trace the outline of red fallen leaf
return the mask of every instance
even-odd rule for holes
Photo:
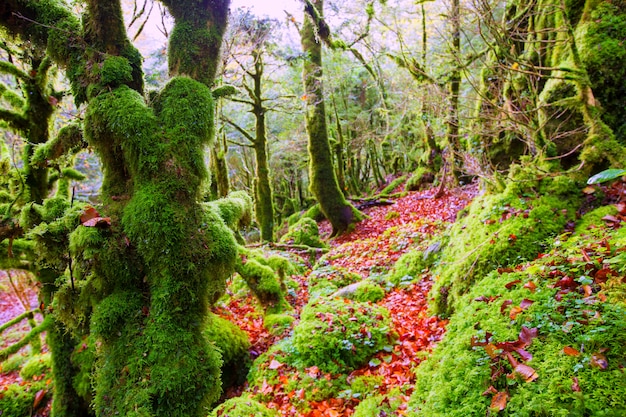
[[[572,384],[571,388],[573,392],[581,392],[581,387],[580,389],[578,378],[576,377],[572,377],[573,384]]]
[[[565,346],[563,349],[563,353],[569,356],[576,356],[580,355],[580,352],[576,349],[574,348],[569,346]]]
[[[626,204],[625,202],[621,202],[615,205],[619,213],[619,214],[626,215]]]
[[[557,281],[554,285],[555,287],[559,287],[563,289],[571,289],[575,288],[579,286],[579,283],[577,282],[572,278],[568,276],[566,276]]]
[[[42,389],[37,392],[34,398],[33,407],[33,409],[37,409],[38,407],[42,402],[47,392],[47,391]]]
[[[525,283],[523,287],[528,289],[532,292],[535,292],[536,288],[536,284],[534,282],[530,281],[526,283]]]
[[[309,376],[313,378],[317,378],[320,374],[320,371],[318,367],[317,366],[313,366],[311,367],[306,369]]]
[[[533,357],[532,354],[521,348],[514,348],[515,352],[518,353],[523,361],[528,361],[532,360]]]
[[[481,395],[484,396],[496,394],[498,393],[497,389],[492,385],[490,385],[488,389],[484,391]]]
[[[504,391],[500,392],[497,392],[492,398],[490,408],[494,410],[501,411],[505,409],[507,404],[508,398],[508,394]]]
[[[506,284],[505,287],[508,289],[510,289],[522,281],[520,280],[515,280]]]
[[[83,224],[87,221],[100,216],[99,212],[94,208],[90,206],[89,205],[81,215],[80,218],[81,224]]]
[[[538,336],[538,328],[528,328],[524,326],[522,326],[519,336],[519,340],[523,343],[523,347],[527,346],[531,344],[532,340]]]
[[[508,238],[508,241],[512,243],[516,241],[517,240],[517,236],[514,234],[510,234]]]
[[[587,297],[591,296],[592,294],[592,289],[590,285],[583,285],[584,296]]]
[[[593,366],[601,369],[604,370],[608,368],[608,363],[607,359],[605,355],[599,352],[595,352],[592,356],[590,363]]]
[[[594,282],[597,284],[605,283],[607,280],[609,275],[616,276],[617,276],[617,273],[609,268],[602,268],[595,273],[594,278]]]
[[[273,358],[268,367],[268,369],[274,370],[278,369],[284,365]]]
[[[507,307],[512,304],[512,300],[508,299],[510,300],[504,300],[502,304],[500,310],[502,315],[503,314],[504,314]]]
[[[524,298],[520,304],[520,307],[524,310],[525,310],[533,304],[534,302],[533,300],[525,299]]]
[[[527,365],[518,363],[514,368],[514,372],[520,375],[524,378],[525,382],[531,382],[537,379],[539,375],[537,373],[533,368]]]

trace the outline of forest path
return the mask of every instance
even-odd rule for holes
[[[331,264],[373,279],[383,276],[403,254],[413,250],[424,250],[456,219],[456,215],[477,195],[478,188],[475,184],[447,191],[440,198],[434,199],[435,190],[412,192],[394,200],[394,204],[374,207],[364,210],[369,217],[358,224],[352,232],[330,240],[330,249],[325,258]],[[360,376],[370,376],[374,380],[383,380],[376,388],[376,394],[386,394],[393,390],[398,394],[393,397],[403,402],[398,411],[400,414],[405,409],[414,384],[413,369],[444,334],[446,322],[428,315],[428,293],[432,285],[432,278],[427,270],[423,272],[420,282],[401,286],[390,290],[378,304],[389,310],[399,340],[392,350],[379,352],[368,364],[350,373],[348,381]],[[344,396],[311,402],[302,408],[303,395],[286,390],[282,383],[264,385],[260,390],[272,399],[265,405],[278,411],[281,416],[332,417],[352,415],[361,398]],[[263,327],[263,319],[254,305],[254,301],[251,296],[245,300],[239,300],[216,311],[221,315],[233,320],[250,335],[253,356],[258,355],[266,351],[270,346],[288,335],[272,336]],[[300,284],[298,295],[288,298],[299,314],[301,307],[308,301],[307,284],[308,272],[302,276],[294,277]],[[281,370],[281,381],[298,378],[298,372],[285,366]],[[330,381],[335,376],[326,374],[313,367],[307,369],[307,373]],[[320,235],[327,236],[330,232],[330,226],[326,220],[320,223]],[[230,392],[230,396],[239,395],[241,388],[235,392]]]

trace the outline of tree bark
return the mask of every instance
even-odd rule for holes
[[[309,164],[310,186],[311,191],[320,205],[321,211],[330,222],[332,226],[332,237],[347,231],[350,226],[362,218],[360,213],[348,203],[339,186],[332,161],[332,157],[328,134],[322,76],[322,46],[321,41],[316,35],[316,26],[310,19],[310,13],[305,13],[305,18],[301,31],[301,39],[303,50],[307,56],[303,66],[303,80],[307,107],[306,118],[306,127],[309,139],[308,149],[309,155]],[[312,3],[321,17],[323,10],[323,0],[317,0]]]

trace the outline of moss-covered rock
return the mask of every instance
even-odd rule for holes
[[[314,219],[307,217],[303,217],[290,227],[287,233],[281,237],[280,242],[283,243],[288,243],[296,245],[303,245],[311,247],[324,248],[328,246],[320,239],[318,226]]]
[[[316,366],[325,372],[338,373],[348,371],[366,363],[372,355],[393,343],[395,336],[388,311],[381,307],[367,303],[355,302],[345,299],[324,299],[320,298],[310,303],[302,310],[299,324],[293,330],[293,344],[296,358],[306,366]]]
[[[558,241],[556,248],[541,258],[515,268],[515,272],[491,272],[458,301],[458,309],[451,317],[446,334],[433,353],[417,370],[415,390],[410,402],[412,416],[484,416],[489,410],[495,392],[505,392],[508,400],[500,416],[585,415],[618,417],[626,412],[626,375],[622,366],[626,358],[623,347],[626,342],[626,303],[616,294],[624,294],[624,283],[615,278],[618,266],[626,265],[623,259],[606,263],[620,253],[610,244],[625,234],[603,229],[594,233]],[[596,248],[586,256],[594,258],[590,264],[581,253]]]
[[[204,332],[205,336],[219,349],[223,362],[221,372],[222,386],[225,391],[230,387],[244,382],[249,368],[251,364],[251,360],[249,352],[250,344],[248,334],[230,321],[214,314],[211,314]]]
[[[276,417],[280,416],[277,412],[268,408],[259,402],[248,396],[243,396],[230,399],[217,407],[209,414],[209,417]]]
[[[385,289],[371,280],[367,279],[341,288],[331,295],[331,297],[339,297],[361,302],[371,302],[375,303],[381,300],[385,295]]]
[[[568,222],[573,220],[580,201],[580,192],[574,182],[565,177],[547,178],[539,182],[531,169],[512,166],[511,171],[511,180],[505,192],[500,194],[480,196],[473,201],[466,212],[466,216],[455,223],[449,234],[449,238],[441,255],[442,263],[433,271],[437,276],[431,294],[434,299],[433,311],[437,314],[447,314],[454,310],[460,297],[478,280],[496,268],[509,266],[533,259],[540,253],[550,248],[548,239],[562,233]]]

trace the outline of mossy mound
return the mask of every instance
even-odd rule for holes
[[[369,302],[376,303],[385,297],[385,289],[371,280],[367,279],[341,288],[339,290],[332,294],[332,297],[340,297],[361,302]]]
[[[305,366],[316,366],[323,371],[333,373],[345,372],[356,368],[367,362],[372,355],[393,343],[395,337],[389,313],[385,308],[362,302],[355,302],[345,299],[328,299],[320,298],[308,304],[302,311],[299,324],[293,330],[293,344],[295,351],[295,358]]]
[[[411,416],[462,417],[482,416],[499,411],[490,408],[497,394],[508,400],[498,416],[599,416],[614,417],[626,415],[626,351],[626,285],[622,280],[626,259],[619,248],[626,242],[626,232],[601,228],[586,236],[574,236],[559,243],[551,252],[532,262],[518,266],[513,272],[492,272],[475,284],[471,291],[459,300],[457,311],[451,316],[446,335],[429,358],[417,368],[415,390],[410,402]]]
[[[340,288],[353,284],[362,280],[361,276],[342,267],[327,264],[327,265],[316,267],[310,274],[308,278],[309,292],[311,300],[321,296],[327,296],[333,294]]]
[[[38,392],[43,391],[45,396],[38,404],[40,406],[44,405],[47,398],[51,397],[51,392],[46,392],[48,388],[45,379],[28,384],[13,384],[3,387],[2,395],[0,395],[0,409],[2,412],[2,417],[29,417],[33,415],[33,405]]]
[[[434,298],[433,311],[437,314],[448,314],[458,307],[459,298],[471,288],[474,283],[496,268],[512,266],[532,259],[549,248],[549,239],[563,232],[565,226],[575,218],[581,193],[574,182],[564,177],[548,178],[538,182],[532,169],[511,167],[512,180],[504,193],[493,195],[484,195],[475,199],[464,213],[465,217],[455,223],[449,234],[449,239],[440,255],[440,266],[434,270],[437,277],[430,295]]]
[[[24,380],[29,380],[46,373],[50,371],[51,367],[51,357],[50,353],[45,353],[47,354],[36,355],[29,359],[23,366],[20,371],[20,377]]]
[[[397,388],[384,395],[375,395],[367,398],[360,402],[354,410],[353,417],[391,416],[394,415],[405,415],[401,413],[405,407],[406,408],[404,396]]]
[[[280,415],[277,412],[266,407],[257,401],[247,396],[242,397],[231,398],[214,409],[209,415],[209,417],[277,417]]]
[[[432,267],[436,260],[442,245],[440,242],[435,242],[424,251],[420,250],[415,250],[407,252],[400,257],[389,272],[387,279],[390,283],[396,286],[408,284],[420,280],[425,273]]]
[[[247,333],[230,321],[214,314],[210,314],[207,326],[204,331],[204,335],[217,347],[222,357],[223,364],[221,369],[222,389],[225,390],[230,387],[237,384],[242,384],[245,380],[249,368],[251,364],[251,359],[249,354],[250,342]]]
[[[290,227],[287,233],[281,237],[280,242],[319,248],[326,248],[327,246],[320,238],[319,233],[319,229],[316,221],[308,217],[303,217]]]

